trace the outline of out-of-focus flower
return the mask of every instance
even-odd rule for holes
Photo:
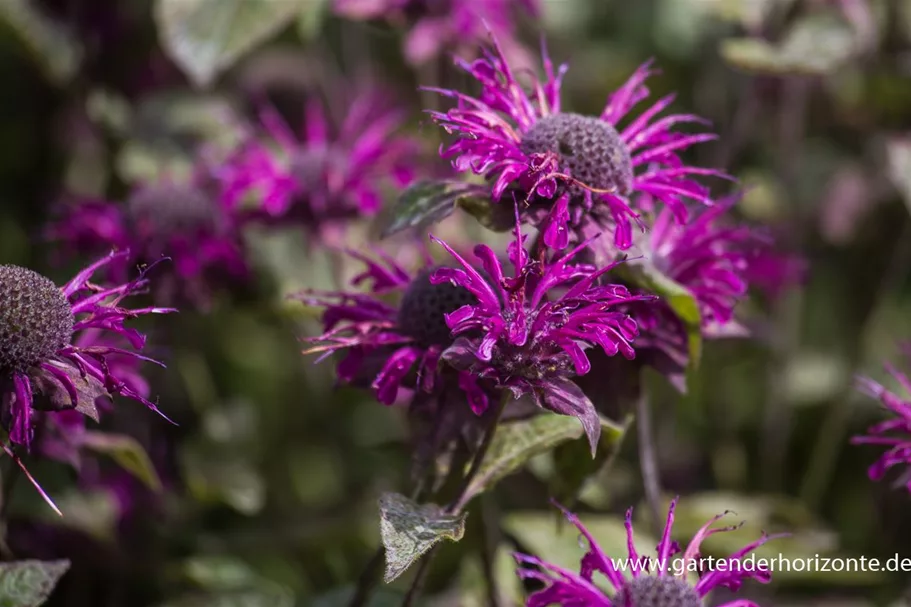
[[[579,417],[594,449],[600,433],[600,420],[591,402],[572,380],[573,376],[585,375],[591,368],[585,349],[599,347],[610,356],[620,353],[629,360],[635,357],[632,342],[638,333],[637,322],[621,309],[631,304],[655,299],[648,295],[632,295],[625,286],[599,283],[601,278],[617,264],[599,268],[586,264],[573,264],[574,257],[589,244],[584,242],[566,254],[536,259],[527,251],[517,216],[514,242],[509,246],[508,257],[514,268],[512,277],[505,277],[502,264],[490,247],[482,245],[475,246],[474,253],[486,277],[444,242],[432,237],[452,255],[461,267],[437,269],[429,280],[436,285],[450,283],[471,293],[476,300],[447,314],[444,320],[458,338],[442,355],[443,360],[461,371],[466,371],[511,391],[515,397],[530,393],[539,405],[559,413]]]
[[[534,17],[540,13],[539,0],[335,0],[335,9],[338,14],[355,19],[367,19],[384,18],[394,21],[407,20],[413,24],[406,38],[404,50],[406,58],[411,64],[422,64],[438,56],[442,51],[454,49],[465,50],[490,32],[495,34],[509,46],[518,46],[514,39],[515,27],[514,17],[522,11]]]
[[[530,93],[523,89],[494,39],[495,50],[472,62],[458,60],[458,65],[481,84],[481,92],[476,98],[454,90],[430,89],[458,101],[456,107],[446,112],[430,111],[434,120],[456,139],[440,152],[460,171],[471,171],[488,179],[493,200],[517,198],[529,207],[525,214],[543,230],[545,244],[554,249],[566,248],[574,231],[579,241],[606,230],[613,232],[615,248],[626,251],[633,243],[632,222],[643,224],[636,207],[637,194],[653,196],[669,207],[678,223],[687,222],[685,199],[711,205],[707,190],[694,179],[702,175],[725,176],[718,170],[687,166],[677,154],[695,144],[716,138],[711,134],[687,134],[673,130],[676,124],[705,121],[689,113],[657,116],[671,104],[675,95],[665,96],[637,115],[631,113],[634,107],[650,95],[645,80],[654,73],[648,62],[640,67],[609,99],[600,116],[587,116],[562,111],[560,95],[562,78],[568,66],[562,65],[556,72],[545,50],[543,56],[545,78],[532,80]],[[630,119],[622,128],[619,122]]]
[[[124,366],[110,363],[122,357],[161,364],[140,354],[146,339],[138,330],[125,327],[125,321],[145,315],[175,312],[173,309],[154,307],[132,309],[121,306],[124,298],[147,291],[146,269],[132,281],[112,287],[103,287],[90,282],[94,274],[129,257],[128,251],[111,254],[89,266],[62,287],[34,271],[14,265],[0,265],[0,398],[2,402],[2,420],[13,442],[29,448],[33,434],[33,410],[63,411],[72,410],[98,420],[97,400],[120,395],[133,399],[159,413],[157,406],[141,393],[144,385],[135,382],[136,374],[128,370],[122,377],[118,372]],[[100,332],[122,338],[126,343],[121,347],[95,341],[79,342],[82,332]]]
[[[170,304],[177,300],[186,300],[202,306],[207,305],[214,287],[245,279],[249,274],[244,256],[241,235],[242,217],[223,205],[209,190],[204,176],[200,175],[184,183],[167,180],[138,186],[123,204],[98,200],[83,200],[64,205],[60,210],[60,216],[49,226],[48,235],[51,240],[62,243],[64,251],[95,255],[112,249],[131,252],[130,256],[119,256],[108,265],[109,279],[123,282],[137,264],[150,263],[166,255],[173,260],[172,270],[156,285],[155,292],[158,299]]]
[[[323,316],[324,334],[306,341],[318,344],[305,350],[305,354],[324,352],[324,357],[336,351],[346,351],[346,356],[338,363],[337,374],[341,381],[355,384],[367,377],[379,401],[387,405],[395,403],[401,387],[411,387],[423,392],[433,392],[443,379],[438,368],[440,355],[453,341],[445,319],[446,314],[473,302],[473,296],[468,290],[447,284],[433,284],[429,279],[432,266],[412,275],[396,261],[380,252],[375,260],[355,252],[348,253],[367,264],[366,271],[354,278],[353,285],[369,282],[369,293],[305,291],[296,297],[306,304],[326,308]],[[488,396],[470,373],[462,372],[457,376],[458,387],[464,392],[472,410],[479,414],[488,408]],[[401,297],[399,305],[388,304],[383,299],[393,292]]]
[[[306,103],[303,133],[296,134],[273,107],[266,105],[259,111],[263,134],[254,128],[245,128],[241,143],[215,171],[216,178],[221,182],[222,202],[228,209],[236,209],[253,196],[255,208],[263,218],[300,223],[314,235],[323,236],[325,230],[340,227],[353,218],[374,215],[382,207],[382,189],[389,185],[402,188],[413,180],[419,144],[414,139],[396,133],[404,121],[404,114],[393,108],[386,97],[376,89],[360,92],[344,109],[344,119],[337,126],[330,118],[322,102],[313,97]]]
[[[564,510],[566,517],[579,531],[588,543],[588,550],[582,559],[578,574],[531,556],[520,554],[515,555],[520,567],[518,571],[521,578],[543,581],[547,587],[530,595],[526,603],[527,607],[546,607],[552,605],[569,607],[701,607],[705,596],[716,588],[723,587],[736,592],[747,578],[767,584],[771,578],[771,572],[761,567],[738,566],[737,562],[774,537],[765,535],[726,558],[718,560],[719,565],[712,570],[702,572],[697,583],[690,585],[686,574],[695,571],[699,564],[701,543],[708,537],[716,533],[733,530],[738,527],[710,528],[726,514],[715,516],[699,530],[683,552],[671,536],[677,498],[671,502],[664,531],[655,557],[640,556],[633,546],[632,509],[627,511],[626,520],[628,555],[614,558],[607,556],[576,515]],[[612,596],[608,595],[592,581],[594,572],[602,573],[614,590]],[[736,600],[723,603],[720,607],[758,607],[751,600]],[[680,553],[679,561],[672,560]]]
[[[867,377],[858,377],[858,387],[862,392],[877,399],[894,417],[870,427],[866,435],[852,438],[852,444],[876,444],[888,449],[870,468],[868,473],[871,480],[878,481],[883,479],[889,469],[898,466],[911,466],[911,401],[895,394],[880,384]],[[899,383],[906,392],[911,394],[911,382],[906,374],[900,371],[892,365],[887,363],[885,368]],[[907,490],[911,493],[911,474],[906,474],[901,480]]]

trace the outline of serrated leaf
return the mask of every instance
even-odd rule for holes
[[[529,419],[501,424],[497,429],[489,449],[476,474],[466,489],[462,502],[467,503],[473,497],[493,486],[500,480],[516,471],[533,457],[549,450],[562,443],[580,438],[583,434],[583,429],[578,420],[567,416],[547,412],[543,412]]]
[[[633,418],[630,414],[620,425],[602,416],[600,417],[602,430],[594,459],[582,441],[572,441],[558,445],[553,452],[554,469],[551,483],[551,492],[557,500],[567,507],[571,507],[588,479],[604,470],[612,461],[620,447]]]
[[[111,457],[117,464],[137,478],[154,491],[160,491],[162,487],[160,478],[146,451],[140,443],[130,436],[91,431],[86,431],[80,441],[83,446],[94,451]]]
[[[40,11],[37,2],[26,0],[1,0],[0,5],[0,25],[5,25],[25,45],[47,75],[54,83],[63,84],[74,76],[82,60],[83,50],[75,38],[58,23]]]
[[[183,70],[197,87],[205,87],[211,84],[219,73],[230,67],[241,57],[284,27],[297,15],[304,5],[301,0],[156,0],[154,14],[162,46],[170,56]]]
[[[665,275],[646,258],[639,258],[630,260],[618,266],[615,271],[621,276],[638,286],[651,292],[660,297],[662,301],[668,305],[679,319],[683,322],[687,332],[689,356],[689,363],[691,368],[697,367],[701,357],[702,343],[702,319],[698,304],[693,294],[685,287]]]
[[[393,208],[391,217],[386,228],[382,232],[381,237],[385,238],[408,229],[423,228],[439,222],[451,215],[459,204],[465,204],[468,199],[475,198],[486,193],[487,189],[479,185],[455,181],[445,180],[441,181],[420,181],[409,186],[401,193]]]
[[[442,539],[458,541],[464,536],[466,514],[455,515],[445,512],[441,507],[434,504],[418,504],[406,497],[395,493],[384,493],[379,500],[381,536],[385,548],[386,568],[384,579],[388,584],[397,578],[432,547]]]
[[[749,72],[773,75],[823,75],[835,71],[856,52],[857,46],[854,33],[849,24],[834,14],[816,14],[804,18],[796,22],[778,45],[754,38],[732,38],[721,42],[720,52],[724,59],[733,66]]]
[[[45,561],[27,560],[4,563],[0,563],[0,607],[37,607],[44,604],[56,586],[59,580],[70,567],[70,560]]]

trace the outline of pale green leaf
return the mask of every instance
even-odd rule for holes
[[[458,541],[464,536],[466,514],[457,515],[448,513],[435,504],[418,504],[404,496],[394,493],[387,493],[382,495],[379,501],[381,534],[386,556],[386,568],[384,579],[388,583],[394,580],[438,542],[443,539]]]
[[[87,448],[110,457],[120,466],[155,491],[161,490],[162,485],[156,470],[143,446],[133,438],[125,435],[88,431],[82,437],[82,444]]]
[[[27,48],[33,57],[52,81],[59,84],[65,83],[75,75],[83,56],[83,50],[76,39],[58,23],[41,12],[37,2],[26,0],[1,0],[0,5],[0,26],[6,26]]]
[[[423,228],[441,221],[453,213],[457,206],[466,204],[467,199],[474,199],[486,193],[486,188],[474,184],[457,181],[422,181],[412,184],[401,193],[392,209],[392,213],[382,234],[383,239],[405,230]]]
[[[296,17],[303,6],[302,0],[157,0],[154,13],[162,46],[196,86],[203,87],[210,85],[220,73],[233,65],[239,58],[276,33]]]
[[[66,560],[49,561],[27,560],[0,563],[0,607],[37,607],[45,603],[60,579],[70,567],[70,561]]]

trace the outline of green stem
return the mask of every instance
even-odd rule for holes
[[[656,452],[654,441],[651,412],[649,401],[646,390],[643,386],[636,401],[637,415],[636,420],[639,449],[639,457],[644,489],[652,521],[653,529],[656,533],[661,531],[661,486]]]

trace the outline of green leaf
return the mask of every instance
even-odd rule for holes
[[[60,579],[70,567],[70,561],[66,560],[49,561],[28,560],[0,563],[0,607],[37,607],[45,603]]]
[[[356,591],[355,585],[350,585],[326,593],[315,598],[309,607],[348,607]],[[393,589],[385,588],[378,588],[371,595],[364,607],[400,607],[404,598],[404,593]]]
[[[489,449],[477,472],[465,492],[462,502],[467,504],[471,498],[485,491],[507,476],[518,470],[530,459],[563,443],[579,439],[584,433],[578,419],[548,412],[543,412],[529,419],[502,424],[498,427]],[[587,442],[579,441],[582,446],[588,451]]]
[[[294,603],[294,596],[288,589],[259,575],[245,561],[225,556],[197,556],[184,562],[182,572],[185,578],[200,590],[187,594],[164,604],[159,607],[292,607]]]
[[[202,447],[194,445],[184,451],[182,462],[188,486],[196,499],[206,503],[223,503],[246,515],[252,515],[260,512],[265,503],[265,484],[260,474],[252,464],[238,455],[218,449]]]
[[[440,507],[434,504],[420,505],[404,496],[394,493],[386,493],[381,496],[379,503],[381,518],[381,534],[386,556],[386,568],[384,579],[388,584],[394,580],[438,542],[443,539],[458,541],[464,536],[466,514],[456,515],[447,513]]]
[[[329,13],[329,6],[330,0],[308,0],[304,5],[297,19],[298,33],[302,40],[307,41],[313,40],[319,32],[321,27]]]
[[[425,228],[444,219],[453,213],[457,205],[486,194],[487,189],[479,185],[457,181],[421,181],[413,184],[404,190],[399,197],[392,211],[392,216],[387,226],[382,232],[381,237],[386,238],[407,229]]]
[[[83,56],[83,50],[74,37],[59,24],[41,12],[37,2],[29,0],[1,0],[0,5],[0,26],[6,26],[26,47],[48,77],[55,83],[62,84],[68,81],[75,75]]]
[[[476,219],[484,227],[495,232],[507,232],[515,227],[515,213],[513,203],[495,203],[488,197],[478,197],[460,198],[455,205],[460,208]]]
[[[291,21],[305,5],[302,0],[156,0],[154,14],[163,48],[199,88],[209,86],[220,73],[233,65],[239,58],[276,33]]]
[[[571,441],[560,444],[553,451],[554,470],[551,480],[551,494],[565,506],[572,507],[586,483],[591,477],[602,472],[611,465],[634,418],[630,414],[621,425],[601,416],[601,424],[602,430],[595,457],[591,457],[590,451],[582,441]]]
[[[752,73],[775,75],[824,75],[834,72],[856,52],[857,46],[854,33],[849,24],[834,13],[813,14],[796,22],[777,45],[757,38],[733,38],[722,41],[720,51],[724,59],[733,66]]]
[[[618,266],[615,271],[620,276],[636,285],[653,293],[661,298],[673,311],[685,325],[688,337],[689,363],[691,368],[696,368],[701,357],[702,345],[702,320],[700,311],[695,297],[687,288],[668,277],[655,267],[647,257],[631,259]]]
[[[133,438],[125,435],[86,431],[82,438],[82,445],[92,450],[109,456],[120,466],[132,474],[154,491],[160,491],[162,487],[161,482],[156,470],[143,446]]]

